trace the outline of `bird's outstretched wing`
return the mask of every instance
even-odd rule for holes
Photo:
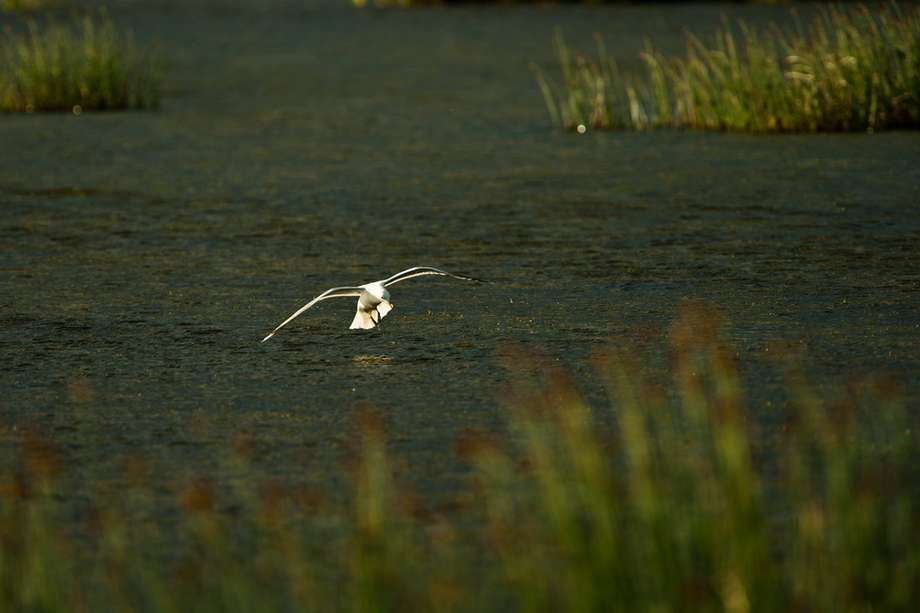
[[[439,275],[448,276],[459,279],[473,281],[483,283],[488,283],[490,282],[472,277],[450,273],[445,271],[430,267],[414,267],[396,274],[381,282],[385,286],[418,276],[431,275]]]
[[[264,342],[273,336],[279,330],[312,306],[318,302],[329,298],[338,297],[360,296],[363,290],[361,287],[340,287],[330,289],[326,291],[306,304],[273,330],[270,334],[265,337],[262,342]]]

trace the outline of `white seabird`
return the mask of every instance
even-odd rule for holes
[[[342,287],[332,288],[324,292],[303,306],[266,336],[262,342],[268,340],[279,330],[316,303],[329,298],[358,296],[357,311],[349,329],[369,329],[378,325],[383,317],[387,315],[393,307],[387,287],[394,283],[419,276],[428,275],[439,275],[448,276],[458,279],[485,283],[489,282],[472,277],[455,274],[429,267],[414,267],[396,274],[385,280],[377,281],[354,287]]]

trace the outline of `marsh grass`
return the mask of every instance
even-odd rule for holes
[[[26,19],[26,31],[17,33],[7,28],[0,43],[0,110],[25,112],[69,110],[73,111],[157,107],[160,100],[160,78],[153,52],[139,54],[131,33],[119,33],[112,21],[104,17],[99,20],[87,15],[65,25],[49,22],[44,26],[32,19]]]
[[[450,508],[433,507],[412,491],[398,460],[387,448],[387,423],[378,409],[359,411],[342,469],[348,488],[344,496],[258,474],[246,436],[233,444],[219,475],[194,478],[167,490],[154,484],[144,458],[123,459],[123,487],[90,496],[66,471],[66,457],[46,438],[25,431],[0,476],[0,609],[39,611],[584,611],[913,611],[920,596],[920,503],[917,427],[894,380],[855,380],[836,398],[820,398],[803,373],[801,359],[784,356],[776,364],[788,371],[790,403],[760,425],[747,410],[746,393],[731,350],[719,339],[719,321],[706,310],[690,307],[671,328],[667,369],[630,350],[615,346],[596,352],[593,385],[609,394],[611,410],[586,405],[570,373],[526,347],[509,350],[508,432],[460,435],[456,450],[471,466],[469,487]]]
[[[562,69],[562,85],[555,84],[539,67],[533,67],[554,124],[565,129],[679,127],[757,132],[870,131],[881,128],[920,127],[920,7],[903,8],[893,2],[872,10],[861,4],[849,10],[830,6],[821,9],[806,28],[793,9],[794,25],[783,29],[773,24],[763,33],[739,20],[737,30],[726,20],[723,28],[703,40],[688,31],[686,57],[665,57],[648,43],[640,56],[645,66],[644,77],[624,76],[606,51],[601,36],[597,36],[597,59],[569,50],[558,29],[554,41]]]
[[[57,0],[3,0],[0,3],[0,8],[7,11],[33,10],[43,8],[47,8],[55,3]]]

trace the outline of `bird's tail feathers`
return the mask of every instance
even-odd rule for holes
[[[391,311],[393,307],[391,303],[385,301],[378,304],[375,308],[369,309],[365,309],[359,304],[354,318],[349,329],[370,329],[376,327],[384,317]]]
[[[358,307],[354,320],[350,325],[350,329],[370,329],[376,326],[377,323],[372,316],[373,311],[366,311]]]

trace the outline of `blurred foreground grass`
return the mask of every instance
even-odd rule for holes
[[[0,0],[0,9],[11,12],[13,11],[34,10],[42,8],[48,8],[56,2],[56,0]]]
[[[598,59],[568,49],[559,29],[554,40],[562,68],[562,83],[557,84],[537,66],[533,67],[555,126],[573,130],[625,128],[680,127],[758,132],[871,131],[882,128],[920,128],[920,8],[912,5],[902,9],[895,1],[870,8],[861,4],[847,8],[833,5],[824,6],[805,27],[793,8],[794,27],[784,28],[773,25],[763,33],[739,20],[737,33],[725,18],[724,29],[702,39],[689,32],[686,57],[665,57],[648,43],[640,56],[646,67],[644,78],[622,75],[613,57],[608,57],[602,37],[597,36]]]
[[[257,474],[248,460],[246,440],[236,446],[220,476],[192,478],[171,495],[156,488],[142,458],[124,459],[125,487],[101,494],[73,488],[64,457],[48,438],[26,432],[0,473],[0,611],[727,611],[915,611],[920,600],[920,504],[917,424],[897,383],[884,377],[847,389],[835,400],[818,397],[795,361],[787,357],[790,402],[779,426],[759,426],[746,410],[745,393],[730,351],[719,338],[717,319],[703,309],[688,308],[669,332],[669,366],[663,369],[622,347],[597,352],[595,383],[609,395],[612,413],[588,407],[579,394],[569,372],[520,348],[507,351],[509,431],[459,434],[457,451],[471,466],[469,489],[459,494],[455,508],[434,510],[405,483],[387,449],[385,421],[376,409],[357,413],[353,452],[343,465],[350,491],[343,497]]]

